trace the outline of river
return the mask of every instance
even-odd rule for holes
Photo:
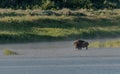
[[[78,50],[74,49],[73,45],[73,41],[60,41],[58,42],[49,42],[33,43],[15,44],[1,44],[0,47],[0,74],[120,74],[120,48],[89,48],[88,50],[82,49],[84,50]],[[7,56],[4,55],[3,52],[4,49],[8,49],[16,52],[20,54],[19,55],[15,55]],[[90,42],[91,42],[91,40],[87,40]]]

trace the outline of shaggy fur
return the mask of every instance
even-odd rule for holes
[[[81,48],[86,48],[87,51],[89,43],[85,41],[81,40],[76,40],[74,43],[75,48],[79,50],[83,49]]]

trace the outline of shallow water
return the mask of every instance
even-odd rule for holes
[[[63,58],[65,57],[53,58],[43,58],[35,57],[37,58],[33,57],[35,58],[31,57],[33,58],[5,58],[7,59],[3,58],[0,61],[0,73],[3,74],[119,74],[120,72],[120,58],[118,57],[71,57],[67,58],[69,57]]]
[[[33,43],[17,44],[1,44],[0,47],[0,57],[5,57],[3,53],[3,50],[6,49],[7,49],[17,52],[19,55],[12,56],[13,57],[81,57],[86,56],[84,57],[90,56],[88,57],[93,56],[99,57],[102,56],[106,57],[104,56],[120,56],[120,49],[118,48],[113,48],[115,49],[111,48],[89,48],[87,51],[85,48],[80,51],[74,48],[73,43],[73,41],[62,41],[60,42],[47,42],[37,43]],[[88,42],[91,42],[89,39]],[[12,57],[11,56],[7,56],[8,57]]]
[[[0,74],[120,74],[120,48],[114,48],[116,49],[108,48],[100,48],[96,49],[94,48],[90,48],[87,50],[84,49],[80,51],[79,50],[75,50],[73,46],[73,41],[65,41],[63,42],[51,42],[35,43],[17,44],[1,44],[0,47]],[[3,50],[6,49],[6,48],[17,52],[20,54],[18,55],[7,56],[3,55]]]

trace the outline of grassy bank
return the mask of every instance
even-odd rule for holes
[[[0,18],[1,16],[0,23],[0,43],[17,42],[31,42],[42,41],[46,41],[65,40],[69,40],[81,38],[102,38],[115,37],[119,37],[120,35],[120,11],[119,9],[113,10],[99,10],[95,11],[91,10],[78,10],[74,11],[67,9],[65,9],[57,11],[52,11],[34,10],[18,10],[4,9],[0,9]]]
[[[112,40],[102,41],[98,40],[100,41],[95,41],[90,43],[89,47],[94,48],[120,48],[120,39],[116,39],[118,40]]]

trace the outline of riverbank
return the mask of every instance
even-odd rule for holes
[[[1,9],[0,16],[1,17],[0,22],[0,43],[11,43],[22,42],[20,43],[27,42],[37,42],[44,41],[69,40],[80,39],[80,38],[84,39],[103,38],[110,38],[119,37],[120,35],[120,12],[119,14],[120,10],[119,9],[113,10],[99,10],[95,11],[91,10],[78,10],[74,11],[67,9],[57,11],[53,11],[35,10],[17,10],[5,9]]]

